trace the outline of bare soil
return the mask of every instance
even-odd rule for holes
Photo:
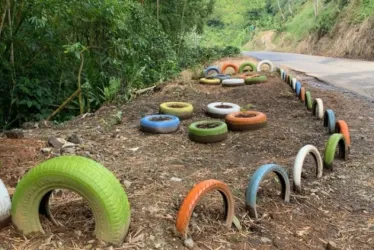
[[[168,121],[173,119],[172,118],[164,116],[159,116],[161,117],[153,117],[150,119],[148,120],[158,122],[164,121]]]
[[[325,144],[329,137],[320,120],[316,119],[297,98],[288,85],[280,80],[278,76],[269,74],[267,83],[229,88],[202,85],[190,80],[183,73],[184,79],[171,82],[156,92],[138,97],[135,101],[119,106],[105,105],[94,114],[78,117],[63,125],[52,128],[27,130],[25,136],[29,142],[23,141],[15,148],[12,142],[1,143],[0,159],[3,163],[1,167],[0,176],[12,193],[18,181],[29,168],[54,155],[35,154],[22,161],[9,162],[7,154],[12,154],[12,159],[19,159],[24,152],[23,148],[36,148],[33,140],[44,141],[51,135],[65,138],[74,133],[78,134],[84,142],[76,148],[76,154],[96,160],[113,172],[126,190],[131,206],[131,224],[128,236],[121,246],[111,248],[96,241],[93,235],[94,223],[90,210],[83,200],[70,192],[60,191],[52,200],[52,213],[61,224],[58,228],[42,218],[42,224],[47,234],[24,237],[11,225],[0,230],[0,249],[186,249],[175,227],[176,215],[183,198],[196,183],[208,179],[217,179],[223,181],[230,187],[235,199],[235,213],[243,228],[241,232],[234,228],[227,229],[223,224],[223,202],[218,192],[210,194],[201,200],[195,210],[190,223],[190,236],[194,242],[194,249],[326,249],[328,242],[333,241],[339,249],[374,249],[374,152],[374,104],[337,90],[328,85],[300,75],[303,86],[310,90],[313,98],[322,98],[326,107],[334,110],[338,119],[345,119],[350,129],[352,145],[348,161],[334,160],[334,172],[325,171],[323,178],[316,179],[313,157],[306,158],[302,182],[303,194],[292,193],[290,203],[284,203],[280,196],[280,184],[273,174],[262,181],[258,194],[257,209],[260,214],[260,220],[250,219],[245,208],[245,190],[254,171],[263,164],[276,163],[286,168],[292,181],[292,169],[296,154],[303,145],[314,144],[323,155]],[[267,114],[268,126],[260,130],[244,132],[230,132],[227,140],[214,144],[199,144],[188,140],[188,124],[206,119],[204,112],[206,105],[212,102],[232,102],[244,107],[251,105],[252,109]],[[173,134],[151,135],[139,131],[138,123],[141,117],[158,112],[160,102],[181,101],[193,104],[195,112],[193,118],[182,122],[180,130]],[[114,125],[108,121],[120,110],[125,114],[122,124]]]
[[[228,105],[219,105],[215,106],[216,108],[223,109],[227,109],[234,108],[232,106]]]
[[[197,125],[196,127],[202,129],[212,129],[220,126],[222,124],[215,122],[210,122],[208,123],[208,122],[206,123]]]

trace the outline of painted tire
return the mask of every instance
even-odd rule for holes
[[[296,82],[295,88],[295,92],[297,96],[300,96],[301,87],[301,83],[300,82]]]
[[[228,70],[226,69],[230,67],[234,69],[236,71],[233,73],[237,74],[239,71],[238,66],[234,64],[230,63],[227,63],[223,65],[221,69],[221,73],[224,74],[225,74],[225,71]]]
[[[311,111],[313,106],[311,93],[310,91],[306,91],[305,96],[305,104],[307,108],[307,110]]]
[[[335,113],[330,109],[329,109],[325,111],[324,116],[324,127],[327,127],[330,134],[333,134],[335,132],[335,128],[336,122]]]
[[[262,65],[268,65],[270,68],[270,72],[273,72],[275,68],[274,64],[269,60],[263,60],[259,62],[257,66],[257,71],[260,72],[261,72],[261,69]]]
[[[219,85],[221,84],[221,80],[219,79],[214,79],[202,78],[198,81],[202,84],[211,85]]]
[[[291,75],[289,75],[288,79],[287,84],[290,84],[288,85],[292,84],[292,79],[295,78]]]
[[[189,126],[189,138],[193,141],[201,143],[213,143],[222,141],[227,138],[228,133],[227,124],[223,122],[219,121],[209,120],[211,121],[201,121],[193,123]],[[204,125],[214,125],[217,127],[209,128],[199,128],[199,126],[203,126]]]
[[[284,80],[284,75],[285,73],[283,69],[280,69],[280,75],[282,80]]]
[[[246,66],[247,67],[251,67],[250,73],[251,72],[256,72],[257,70],[257,68],[254,63],[248,62],[241,64],[239,68],[239,73],[243,73]]]
[[[258,215],[256,208],[257,191],[262,180],[268,173],[273,172],[277,175],[280,182],[282,186],[282,196],[285,202],[289,202],[290,198],[290,184],[288,176],[286,170],[282,167],[278,165],[274,164],[268,164],[262,166],[258,169],[256,171],[253,175],[247,187],[246,192],[246,207],[249,212],[251,216],[257,219]]]
[[[333,162],[334,160],[337,147],[339,146],[339,157],[345,160],[349,159],[348,158],[348,146],[345,140],[344,134],[336,133],[332,135],[331,135],[326,144],[326,146],[324,154],[324,168],[332,171],[333,169]]]
[[[221,81],[227,79],[231,79],[231,75],[219,74],[216,75],[207,77],[207,79],[219,79]]]
[[[304,87],[301,87],[299,97],[300,101],[305,102],[306,96],[305,98],[306,90]]]
[[[229,114],[235,112],[239,112],[241,109],[239,105],[231,103],[223,102],[214,102],[216,103],[211,103],[207,106],[207,110],[206,112],[208,116],[215,118],[224,118]],[[220,108],[220,106],[225,106],[225,108]]]
[[[234,78],[230,79],[226,79],[222,81],[222,86],[225,87],[232,87],[241,86],[245,85],[245,80],[243,79]]]
[[[226,116],[226,122],[230,130],[237,131],[253,130],[266,127],[267,125],[267,119],[266,115],[260,112],[252,111],[247,111],[243,112],[237,112],[231,113]]]
[[[291,84],[293,91],[297,92],[296,91],[296,82],[292,82],[292,86]]]
[[[160,113],[165,114],[176,116],[181,120],[191,118],[193,114],[193,107],[190,103],[180,102],[165,102],[167,103],[162,103],[160,106]]]
[[[268,80],[266,76],[259,76],[257,77],[249,77],[245,78],[245,84],[254,84],[267,82],[267,80]]]
[[[204,72],[204,76],[208,76],[210,71],[214,71],[218,74],[220,74],[220,69],[216,66],[211,66],[207,67],[205,70],[204,68],[203,74]]]
[[[189,222],[194,209],[200,200],[208,193],[212,191],[217,190],[223,196],[224,203],[226,226],[231,227],[233,221],[234,215],[234,199],[232,194],[230,190],[226,184],[220,181],[211,179],[203,181],[194,186],[185,198],[182,203],[180,207],[177,215],[176,224],[177,231],[186,239],[187,238],[188,228]]]
[[[295,88],[297,80],[296,78],[292,78],[290,86],[295,90]]]
[[[38,211],[45,212],[49,212],[48,204],[50,195],[54,189],[68,189],[77,193],[87,200],[93,213],[95,220],[95,235],[100,240],[117,245],[122,243],[128,231],[130,220],[130,206],[126,194],[121,185],[114,175],[106,168],[100,164],[89,159],[77,156],[63,156],[48,160],[31,169],[18,183],[12,201],[12,208],[11,212],[13,224],[22,232],[27,235],[36,232],[44,233],[39,218]]]
[[[151,115],[143,117],[140,121],[140,130],[144,132],[154,133],[159,134],[163,134],[172,133],[178,131],[178,130],[180,126],[180,121],[178,117],[169,115]],[[158,119],[163,118],[167,118],[170,120],[158,120],[157,122],[157,117]],[[155,121],[152,120],[154,119]]]
[[[316,98],[313,103],[312,108],[312,115],[316,116],[319,119],[323,119],[324,117],[324,112],[323,112],[324,110],[323,103],[322,99],[318,98]]]
[[[336,124],[335,129],[335,133],[342,133],[345,138],[345,140],[348,146],[348,148],[351,144],[349,129],[347,123],[343,120],[339,120]]]
[[[0,229],[7,224],[10,220],[11,202],[9,194],[7,189],[1,179],[0,180]]]
[[[315,161],[316,165],[316,172],[317,178],[321,178],[323,174],[323,162],[320,154],[318,150],[315,146],[311,145],[307,145],[302,148],[301,148],[296,157],[294,164],[293,172],[294,190],[297,192],[301,192],[301,179],[302,169],[304,162],[305,159],[308,154],[312,155]]]

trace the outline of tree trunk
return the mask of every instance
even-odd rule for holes
[[[285,17],[281,8],[280,4],[280,0],[278,0],[278,4],[279,10],[281,14],[283,21],[285,20]]]

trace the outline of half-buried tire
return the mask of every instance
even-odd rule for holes
[[[38,213],[41,209],[45,211],[48,204],[49,196],[54,189],[68,189],[82,196],[89,204],[95,219],[95,229],[94,234],[100,240],[117,245],[122,243],[128,231],[130,220],[130,206],[126,194],[118,180],[110,171],[100,164],[92,160],[77,156],[63,156],[48,160],[31,169],[20,181],[17,186],[12,201],[12,208],[11,212],[13,224],[23,233],[27,235],[36,232],[45,233],[40,222]]]
[[[339,133],[334,133],[336,134],[331,135],[327,142],[325,147],[324,158],[324,168],[329,170],[332,171],[333,169],[333,161],[334,161],[337,149],[339,149],[339,158],[346,160],[348,159],[348,154],[349,148],[348,150],[348,145],[346,142],[344,135]]]
[[[228,133],[228,129],[226,123],[219,121],[212,120],[210,121],[201,121],[193,123],[189,126],[189,138],[193,141],[201,143],[213,143],[222,141],[227,138]]]
[[[244,112],[239,112],[231,113],[226,116],[226,122],[230,130],[237,131],[254,130],[266,127],[267,125],[267,119],[266,115],[260,112],[252,111],[248,111]]]
[[[150,115],[142,118],[140,122],[140,130],[144,132],[159,134],[163,134],[172,133],[178,131],[178,130],[180,126],[180,121],[178,117],[169,115]]]
[[[255,76],[253,77],[249,77],[245,78],[245,84],[249,84],[247,85],[254,84],[267,82],[267,80],[268,80],[266,76]]]
[[[208,104],[206,114],[211,117],[216,118],[224,118],[229,114],[235,112],[239,112],[241,109],[239,105],[231,103],[223,102],[216,102]]]
[[[6,187],[0,178],[0,229],[4,226],[9,223],[10,219],[11,202],[9,194]]]
[[[257,69],[256,65],[250,62],[246,62],[246,63],[241,64],[239,68],[239,73],[243,73],[246,67],[250,67],[252,69],[249,71],[256,72],[257,70]]]
[[[221,80],[216,78],[202,78],[198,81],[202,84],[209,85],[219,85],[221,84]]]
[[[193,114],[193,107],[190,103],[180,102],[165,102],[167,103],[162,103],[160,106],[160,113],[165,114],[176,116],[180,119],[182,120],[191,118]]]

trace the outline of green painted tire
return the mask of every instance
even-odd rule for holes
[[[333,162],[334,160],[337,147],[339,146],[339,157],[345,159],[343,160],[347,160],[348,156],[348,146],[345,139],[344,135],[339,133],[334,133],[336,134],[331,135],[328,140],[326,144],[324,155],[324,168],[332,171],[333,169]]]
[[[243,73],[246,66],[247,68],[248,66],[251,67],[252,70],[250,71],[255,72],[257,71],[257,69],[256,65],[250,62],[245,62],[247,63],[243,63],[239,68],[239,73]]]
[[[100,240],[117,245],[122,243],[128,231],[130,220],[130,206],[126,194],[118,180],[110,171],[100,164],[92,160],[77,156],[63,156],[48,160],[31,169],[20,181],[17,186],[12,201],[12,208],[11,212],[13,224],[23,233],[27,235],[36,232],[45,233],[41,225],[38,212],[49,213],[48,203],[51,192],[55,189],[68,189],[75,192],[83,197],[89,204],[95,219],[95,229],[94,234]]]
[[[259,76],[257,77],[249,77],[245,79],[245,83],[248,84],[254,84],[266,82],[268,80],[266,76]]]
[[[313,103],[311,93],[310,91],[306,91],[305,96],[305,104],[308,110],[312,110],[313,106]]]
[[[224,122],[219,121],[215,120],[210,120],[208,121],[201,121],[193,123],[189,126],[189,136],[191,140],[198,142],[205,143],[209,143],[218,142],[223,140],[227,138],[228,130],[227,124]],[[202,128],[198,126],[207,126],[206,128]]]

